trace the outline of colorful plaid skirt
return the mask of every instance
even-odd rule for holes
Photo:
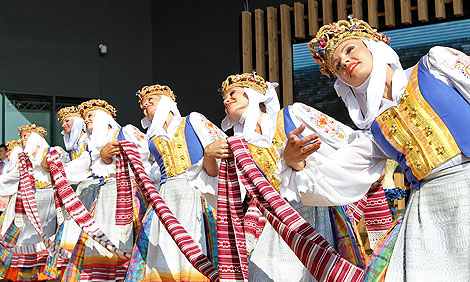
[[[1,225],[1,233],[5,238],[7,242],[21,246],[30,246],[31,250],[30,254],[14,254],[0,246],[0,276],[13,281],[32,281],[47,280],[52,279],[43,273],[48,259],[50,259],[48,250],[38,250],[36,243],[43,242],[34,228],[26,217],[23,218],[24,226],[18,226],[15,222],[15,212],[16,194],[11,199],[8,206],[2,215],[3,221]],[[46,235],[53,240],[56,232],[56,211],[52,187],[50,186],[35,190],[35,198],[39,215],[39,219]]]
[[[125,277],[129,261],[110,252],[82,231],[73,220],[69,219],[65,223],[61,242],[61,246],[72,251],[72,256],[66,268],[62,281],[122,281]],[[131,253],[134,241],[134,223],[123,226],[116,225],[115,218],[116,202],[117,198],[116,181],[114,178],[107,179],[104,184],[98,179],[90,178],[81,182],[77,188],[76,193],[85,206],[95,218],[95,221],[108,238],[123,252]]]

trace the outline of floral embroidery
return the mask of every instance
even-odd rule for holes
[[[470,59],[467,57],[463,58],[461,58],[457,59],[454,65],[454,68],[459,70],[460,71],[468,78],[470,78]]]
[[[328,136],[336,140],[344,140],[346,135],[343,131],[340,124],[330,117],[313,108],[302,104],[301,107],[304,112],[308,114],[308,119],[311,125],[314,125],[318,132],[322,132]]]
[[[199,114],[200,121],[204,126],[204,127],[210,135],[211,139],[215,140],[219,139],[223,136],[223,132],[216,126],[211,122],[204,116]]]
[[[137,140],[141,141],[145,139],[145,135],[138,129],[134,126],[132,126],[132,127],[134,131],[134,136],[135,136]]]

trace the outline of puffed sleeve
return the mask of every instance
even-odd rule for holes
[[[64,167],[65,175],[66,173],[67,181],[71,184],[77,184],[84,180],[91,175],[91,168],[90,170],[91,161],[90,154],[85,151],[77,158],[73,160],[63,163]]]
[[[227,136],[216,126],[203,115],[199,113],[194,112],[189,115],[190,122],[196,134],[204,148],[208,145],[220,139],[225,139]],[[217,195],[218,176],[212,177],[207,174],[203,166],[203,157],[197,163],[193,165],[186,171],[187,173],[188,180],[192,186],[198,188],[202,193],[206,194]],[[217,160],[219,165],[220,160]]]
[[[13,195],[18,191],[18,187],[20,178],[19,172],[18,165],[15,165],[12,169],[5,173],[1,175],[0,176],[0,196],[8,196]]]
[[[369,136],[361,131],[355,131],[317,110],[302,104],[294,104],[289,110],[293,123],[297,127],[303,123],[307,124],[303,136],[314,133],[318,133],[322,142],[319,150],[307,157],[305,169],[296,172],[284,162],[282,149],[280,153],[281,157],[278,168],[279,177],[282,181],[279,188],[281,195],[289,200],[301,200],[305,205],[320,206],[345,205],[360,200],[370,187],[380,176],[384,166],[386,158],[378,146],[373,142]]]
[[[448,85],[457,89],[462,96],[470,103],[470,57],[463,53],[455,49],[447,47],[436,46],[432,48],[424,58],[424,64],[434,76]]]

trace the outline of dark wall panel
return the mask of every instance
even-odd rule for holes
[[[116,0],[97,1],[85,0],[81,1],[59,0],[38,1],[30,0],[2,0],[0,6],[0,90],[77,97],[101,98],[106,99],[118,109],[118,122],[138,124],[138,108],[134,93],[139,86],[152,78],[151,0],[130,1]],[[98,47],[102,42],[108,46],[108,55],[99,56]]]
[[[212,1],[152,1],[153,39],[153,62],[154,82],[166,84],[170,86],[177,96],[178,106],[183,116],[194,110],[202,113],[219,126],[224,115],[221,97],[217,90],[223,80],[229,75],[240,71],[240,14],[243,6],[241,1]]]

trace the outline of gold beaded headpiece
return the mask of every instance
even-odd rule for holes
[[[47,135],[47,130],[44,128],[35,124],[29,124],[31,125],[27,125],[19,127],[18,128],[18,133],[20,137],[23,133],[32,132],[39,134],[42,138],[43,137]]]
[[[86,115],[89,111],[96,110],[103,110],[113,117],[115,120],[116,116],[116,110],[112,105],[108,104],[105,100],[97,99],[93,99],[84,102],[79,105],[78,107],[80,111],[80,114],[83,119],[85,119]]]
[[[260,93],[264,95],[266,93],[268,86],[264,78],[260,76],[253,72],[254,73],[249,73],[237,74],[228,76],[226,80],[222,84],[220,90],[223,96],[226,91],[227,91],[235,87],[247,87],[251,88]]]
[[[66,118],[74,116],[82,118],[81,117],[79,108],[76,106],[71,106],[69,107],[64,107],[60,109],[57,113],[58,119],[61,124]]]
[[[169,97],[174,101],[176,101],[176,97],[173,92],[169,86],[156,84],[156,85],[145,86],[141,89],[136,92],[136,96],[140,97],[139,98],[139,103],[141,108],[143,109],[143,104],[148,96],[153,95],[164,95]]]
[[[7,150],[8,151],[14,150],[12,149],[17,146],[22,147],[22,142],[19,140],[10,140],[6,142]]]
[[[334,69],[332,65],[332,57],[337,47],[344,42],[351,39],[372,39],[378,42],[381,41],[389,44],[390,38],[374,29],[365,21],[350,17],[349,20],[341,20],[321,27],[314,38],[309,42],[308,46],[313,55],[314,61],[320,65],[320,71],[325,75],[329,77],[336,77]]]

